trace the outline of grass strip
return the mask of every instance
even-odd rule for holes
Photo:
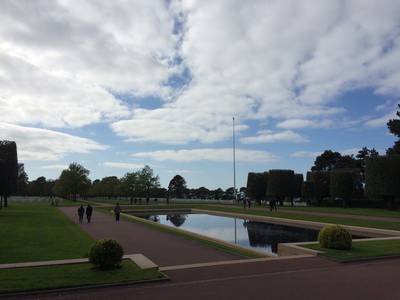
[[[395,211],[382,209],[362,208],[350,208],[328,207],[321,207],[303,206],[305,207],[297,206],[293,207],[287,206],[285,209],[296,211],[305,211],[319,213],[317,212],[332,213],[341,214],[356,215],[365,216],[388,217],[396,217],[400,219],[400,211]]]
[[[0,263],[11,263],[76,258],[80,258],[85,256],[92,245],[94,241],[87,234],[71,221],[57,208],[46,203],[35,202],[37,203],[12,203],[8,208],[4,208],[0,210],[0,246]]]
[[[130,260],[123,260],[121,268],[109,271],[100,271],[93,268],[93,265],[86,263],[66,265],[39,267],[21,268],[0,270],[0,293],[28,291],[43,289],[49,289],[93,285],[130,282],[161,278],[166,277],[156,269],[142,270]]]
[[[353,261],[369,259],[387,257],[400,256],[400,239],[393,240],[385,240],[363,241],[357,241],[353,242],[352,250],[339,250],[322,248],[319,244],[315,244],[303,245],[303,247],[315,250],[322,251],[321,255],[335,260],[341,262],[349,262]]]

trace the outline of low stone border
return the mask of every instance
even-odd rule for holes
[[[53,266],[58,265],[76,264],[89,262],[89,258],[80,258],[78,259],[72,259],[58,260],[46,261],[28,262],[16,263],[0,264],[0,269],[24,268],[29,267]],[[124,255],[122,259],[129,259],[136,264],[139,268],[144,269],[150,269],[154,268],[158,269],[158,265],[157,265],[152,261],[142,254],[133,254],[129,255]]]

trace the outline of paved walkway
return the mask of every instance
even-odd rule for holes
[[[122,246],[126,254],[141,253],[160,266],[166,266],[228,260],[241,259],[242,257],[227,253],[181,237],[163,232],[145,225],[122,220],[118,223],[115,222],[113,217],[107,214],[94,211],[92,219],[92,223],[80,225],[93,239],[112,238],[118,241]],[[60,207],[61,211],[72,220],[78,224],[76,207]]]
[[[287,299],[306,300],[314,299],[335,300],[339,299],[344,300],[364,299],[395,300],[399,299],[400,289],[398,282],[398,271],[400,267],[400,259],[383,260],[360,263],[340,264],[317,257],[313,258],[294,259],[286,261],[273,261],[225,266],[209,267],[192,270],[191,269],[171,271],[166,273],[172,278],[170,282],[125,286],[109,288],[100,288],[71,292],[36,295],[31,297],[22,297],[26,299],[164,299],[190,299],[194,300],[215,299],[241,299],[278,299],[283,300]]]

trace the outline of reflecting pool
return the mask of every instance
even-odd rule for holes
[[[276,255],[278,243],[316,241],[318,234],[317,230],[289,226],[270,223],[260,222],[238,218],[219,216],[204,214],[193,214],[171,213],[168,214],[137,215],[137,216],[173,227],[178,227],[193,232],[250,248]]]

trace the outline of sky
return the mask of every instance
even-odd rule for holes
[[[173,175],[180,174],[185,178],[189,187],[227,188],[233,185],[232,140],[232,118],[235,117],[237,186],[245,186],[247,173],[276,169],[292,169],[299,173],[307,172],[318,154],[328,148],[346,154],[355,153],[364,146],[376,148],[381,154],[394,143],[394,137],[389,134],[386,124],[395,114],[400,95],[400,0],[321,1],[317,0],[244,1],[240,0],[165,1],[29,0],[2,0],[0,5],[0,138],[17,141],[19,162],[24,163],[30,180],[42,176],[55,179],[70,162],[77,162],[89,169],[91,180],[114,175],[119,177],[148,165],[160,176],[161,185],[166,186]]]

